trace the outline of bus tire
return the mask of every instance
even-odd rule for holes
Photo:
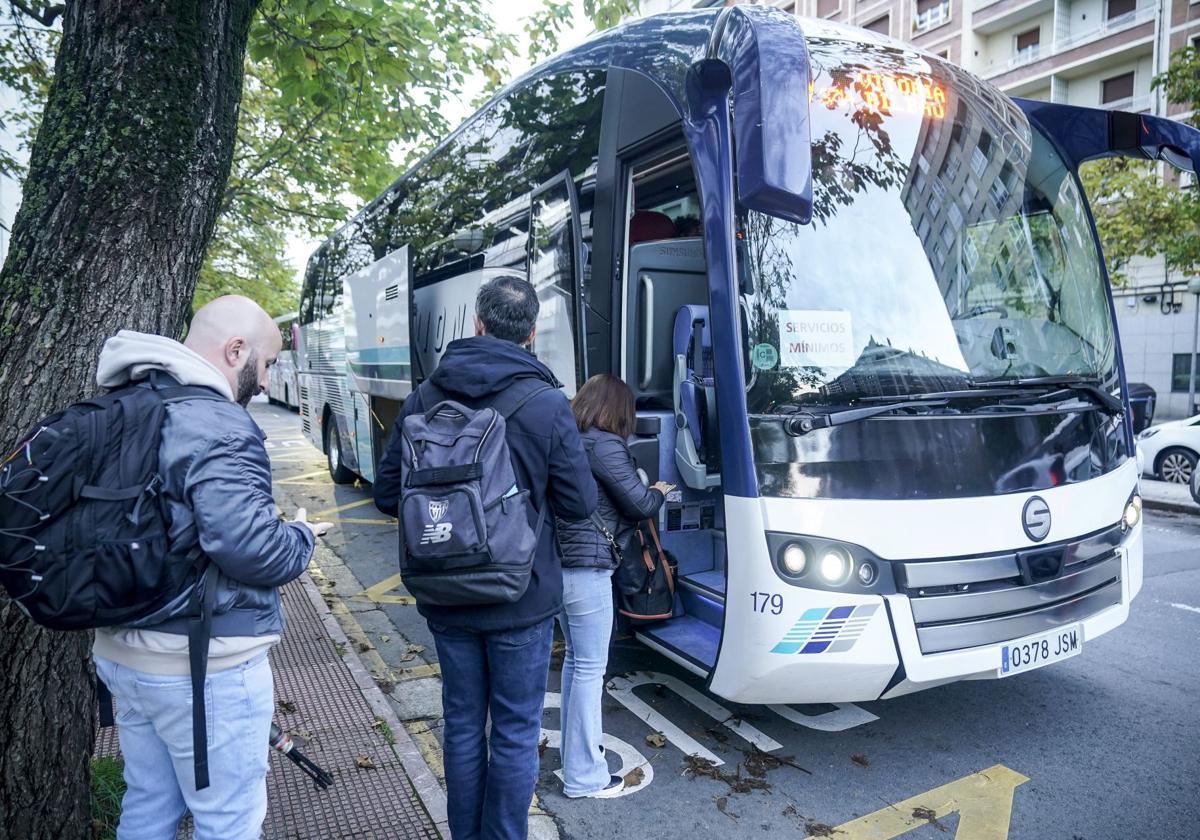
[[[355,478],[354,473],[345,466],[340,438],[335,418],[331,415],[326,415],[324,438],[324,446],[327,458],[327,465],[332,481],[336,484],[342,485],[351,483]]]

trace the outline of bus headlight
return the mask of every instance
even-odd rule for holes
[[[784,548],[780,557],[780,564],[783,570],[794,577],[803,574],[808,564],[808,553],[803,545],[797,542],[789,542]]]
[[[860,583],[864,586],[869,586],[875,581],[877,574],[874,564],[869,561],[863,561],[858,565],[857,572],[857,577]]]
[[[1124,509],[1122,520],[1124,527],[1128,530],[1133,528],[1140,522],[1142,509],[1142,501],[1141,496],[1135,493],[1130,499]]]
[[[819,574],[826,583],[837,585],[845,582],[849,577],[852,565],[852,561],[845,551],[839,548],[830,548],[822,555],[819,565]]]

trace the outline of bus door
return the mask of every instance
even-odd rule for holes
[[[723,625],[726,551],[711,337],[708,327],[708,287],[704,241],[700,233],[701,212],[691,159],[678,131],[664,142],[630,159],[625,167],[622,376],[634,391],[638,413],[637,436],[630,448],[650,481],[664,480],[677,486],[661,509],[658,524],[663,544],[679,560],[676,617],[637,629],[639,639],[696,673],[706,676],[715,663]]]

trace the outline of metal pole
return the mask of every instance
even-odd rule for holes
[[[1197,355],[1200,350],[1200,312],[1200,276],[1189,279],[1187,290],[1194,296],[1194,317],[1193,338],[1191,351],[1188,400],[1186,411],[1186,416],[1191,417],[1195,412],[1196,379],[1197,369]]]

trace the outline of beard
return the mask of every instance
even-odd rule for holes
[[[252,349],[243,368],[238,372],[235,399],[242,407],[248,407],[251,400],[260,390],[257,369],[258,355],[257,350]]]

